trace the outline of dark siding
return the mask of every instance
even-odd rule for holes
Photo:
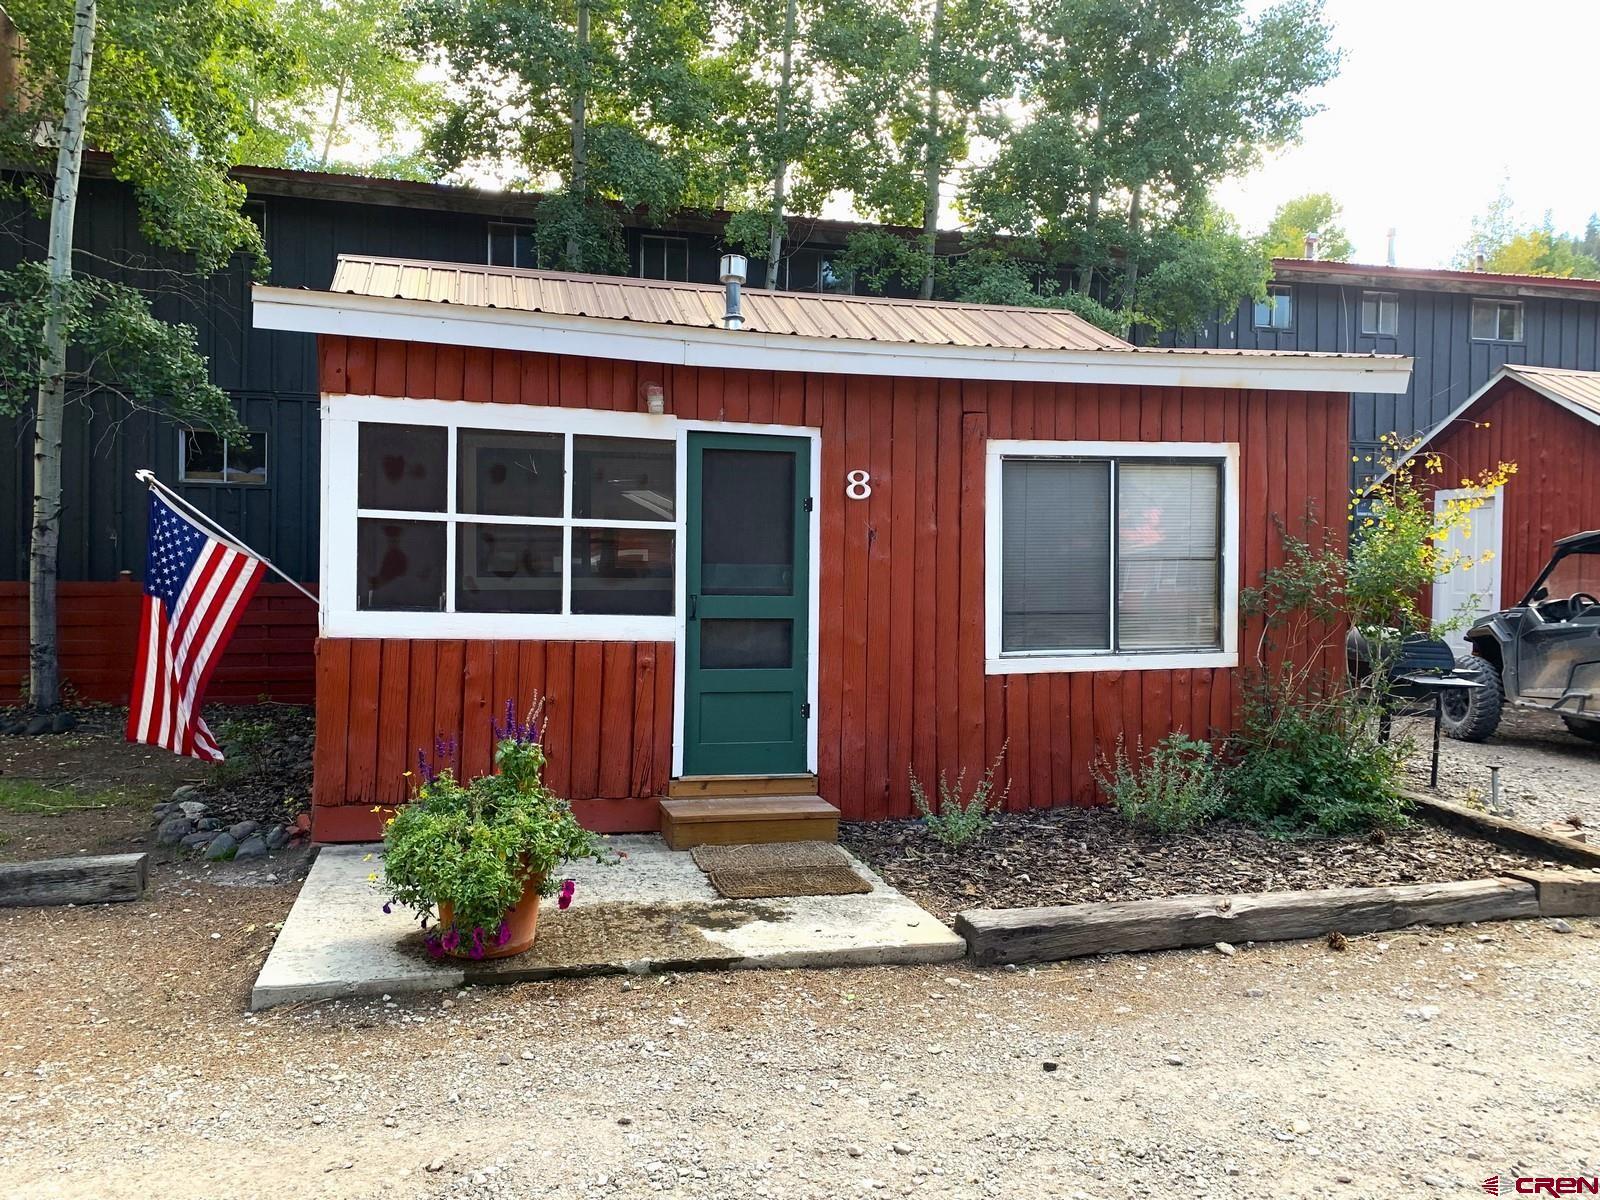
[[[1295,327],[1287,332],[1254,329],[1252,301],[1243,301],[1231,319],[1210,324],[1190,335],[1164,335],[1162,345],[1400,354],[1416,359],[1410,387],[1403,395],[1353,394],[1350,431],[1353,483],[1370,467],[1365,458],[1377,454],[1383,434],[1417,435],[1431,429],[1483,385],[1506,363],[1600,370],[1600,301],[1514,297],[1524,304],[1524,339],[1521,343],[1477,342],[1470,338],[1471,295],[1394,288],[1400,298],[1398,337],[1380,337],[1359,333],[1360,300],[1366,287],[1294,282]]]

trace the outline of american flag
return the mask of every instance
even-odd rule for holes
[[[128,741],[150,744],[205,761],[220,762],[224,757],[199,712],[209,675],[261,578],[263,561],[212,536],[169,505],[153,488],[149,498],[148,544],[141,625],[127,730]]]

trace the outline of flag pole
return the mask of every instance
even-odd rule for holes
[[[319,603],[318,597],[291,576],[268,559],[243,543],[212,518],[202,512],[158,480],[150,469],[139,469],[134,472],[135,478],[166,497],[209,528],[213,535],[235,549],[256,559],[299,591],[315,604]]]

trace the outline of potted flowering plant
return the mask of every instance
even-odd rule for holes
[[[411,801],[399,808],[385,827],[383,863],[388,912],[396,902],[420,914],[430,954],[482,958],[503,957],[525,951],[534,943],[540,898],[560,892],[560,908],[566,908],[573,894],[573,880],[559,880],[560,865],[583,858],[603,859],[596,837],[576,823],[569,804],[552,794],[541,779],[546,758],[541,743],[542,700],[519,722],[508,700],[504,725],[496,724],[495,771],[462,783],[448,767],[437,770],[418,752],[420,782]]]

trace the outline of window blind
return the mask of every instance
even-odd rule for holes
[[[1215,463],[1179,464],[1157,463],[1122,463],[1118,471],[1118,542],[1117,641],[1120,649],[1196,648],[1220,645],[1219,573],[1220,469]]]
[[[1110,570],[1110,463],[1023,459],[1002,463],[1002,650],[1007,651],[1106,650],[1110,648],[1109,578]]]

